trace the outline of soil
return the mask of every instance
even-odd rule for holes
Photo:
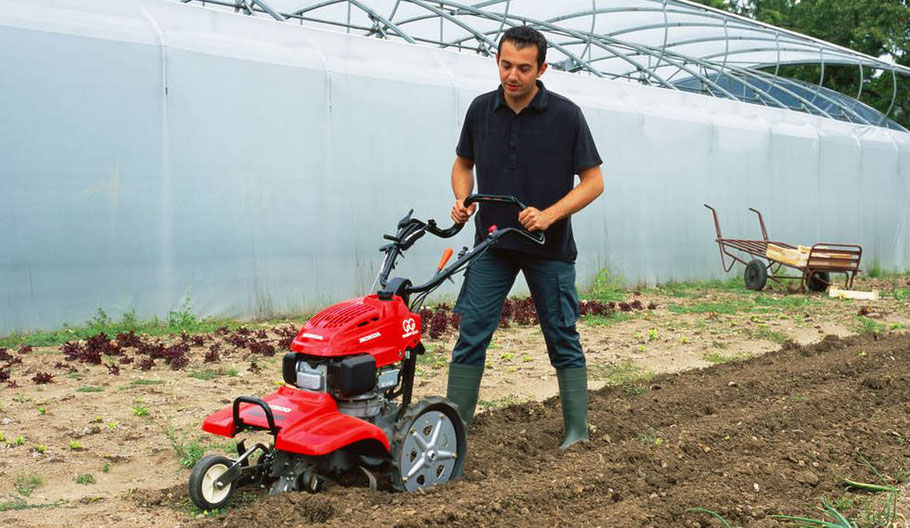
[[[590,318],[580,324],[591,376],[589,415],[592,441],[561,453],[558,449],[562,426],[554,373],[547,363],[540,332],[531,326],[501,329],[488,355],[488,367],[481,393],[482,410],[469,431],[465,476],[453,483],[412,495],[370,490],[352,481],[313,495],[298,493],[270,496],[251,491],[236,495],[232,507],[214,517],[203,516],[190,505],[186,490],[187,469],[181,466],[170,439],[185,447],[203,444],[212,453],[228,446],[197,430],[203,417],[242,394],[265,395],[280,383],[280,354],[268,358],[224,345],[219,362],[202,363],[209,343],[191,349],[186,369],[176,371],[160,364],[145,372],[126,364],[115,377],[102,365],[82,366],[72,375],[54,366],[64,358],[59,346],[22,353],[10,376],[21,387],[0,390],[0,482],[0,525],[15,527],[75,525],[110,526],[493,526],[516,525],[589,526],[721,526],[707,514],[685,512],[692,507],[708,508],[740,526],[787,526],[772,514],[822,515],[815,509],[823,497],[839,501],[842,511],[860,520],[875,510],[882,496],[844,489],[843,478],[877,483],[863,456],[891,482],[905,487],[897,510],[907,515],[910,473],[910,335],[910,308],[903,297],[858,303],[783,292],[705,291],[649,290],[634,297],[658,308],[606,319]],[[417,396],[444,393],[447,356],[453,336],[431,342],[420,364]],[[55,374],[53,383],[37,384],[31,379],[40,371]],[[32,474],[42,482],[25,494],[22,484]],[[866,281],[858,289],[886,288],[888,284]],[[277,329],[266,329],[271,340],[278,340]]]

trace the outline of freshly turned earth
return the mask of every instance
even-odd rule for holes
[[[465,477],[452,483],[419,493],[370,492],[358,474],[343,479],[319,494],[294,493],[271,497],[253,489],[239,491],[227,511],[204,517],[191,505],[185,488],[189,470],[181,466],[168,434],[180,445],[203,445],[208,452],[222,452],[229,444],[198,429],[203,418],[241,394],[265,396],[279,384],[281,350],[269,357],[266,344],[276,345],[294,326],[250,325],[259,348],[244,348],[240,335],[215,332],[187,345],[186,365],[175,369],[159,358],[150,370],[141,370],[139,348],[123,348],[135,361],[122,364],[118,376],[102,365],[66,361],[62,346],[10,351],[9,380],[0,385],[0,526],[224,526],[228,527],[323,526],[579,526],[628,527],[722,526],[708,515],[685,512],[696,506],[717,512],[735,526],[795,526],[769,517],[775,514],[823,516],[816,508],[824,496],[838,503],[847,516],[871,527],[864,516],[877,511],[884,495],[844,489],[843,478],[879,483],[860,455],[869,460],[889,481],[902,487],[897,511],[910,517],[910,299],[910,279],[901,278],[859,282],[858,289],[876,288],[892,294],[877,302],[844,301],[780,290],[759,293],[727,288],[655,289],[627,295],[653,307],[606,318],[586,317],[579,326],[589,365],[591,442],[562,453],[558,450],[562,425],[554,373],[547,360],[542,337],[536,327],[516,325],[499,331],[490,347],[477,419],[469,434]],[[427,342],[427,353],[419,361],[416,396],[444,394],[447,358],[455,338],[451,330]],[[42,481],[26,495],[17,484],[33,474]],[[219,350],[217,362],[203,359],[215,344]],[[33,381],[42,372],[54,375],[51,384]],[[175,336],[160,339],[167,348],[180,345]],[[77,483],[83,475],[92,475],[95,483]]]

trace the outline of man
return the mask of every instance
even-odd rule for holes
[[[469,424],[473,416],[485,363],[486,348],[500,320],[503,304],[519,270],[523,273],[533,298],[552,366],[556,368],[565,433],[560,449],[587,439],[587,380],[586,365],[575,324],[578,317],[578,301],[575,283],[576,250],[569,217],[591,203],[603,190],[600,158],[581,110],[568,99],[547,90],[538,79],[546,70],[546,39],[537,31],[525,25],[511,28],[503,34],[496,57],[501,83],[497,90],[477,97],[467,111],[450,179],[456,200],[450,215],[455,222],[464,223],[475,211],[476,203],[465,209],[462,201],[473,191],[473,168],[477,170],[478,193],[515,196],[529,207],[518,213],[506,206],[485,205],[475,219],[476,241],[483,239],[490,227],[518,227],[546,233],[546,245],[536,246],[515,236],[507,236],[468,268],[455,308],[461,315],[459,338],[454,348],[449,371],[447,398],[458,406],[462,418]],[[576,173],[581,183],[573,187]]]

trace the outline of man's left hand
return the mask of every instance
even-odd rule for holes
[[[527,207],[519,213],[519,221],[525,229],[532,232],[545,230],[556,220],[552,216],[552,214],[546,211],[541,211],[533,207]]]

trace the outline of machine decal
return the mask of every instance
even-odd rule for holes
[[[381,336],[381,332],[374,332],[374,333],[364,336],[359,339],[359,343],[363,343],[379,337]]]
[[[412,317],[403,321],[402,326],[404,332],[401,338],[406,338],[418,333],[416,322]]]

